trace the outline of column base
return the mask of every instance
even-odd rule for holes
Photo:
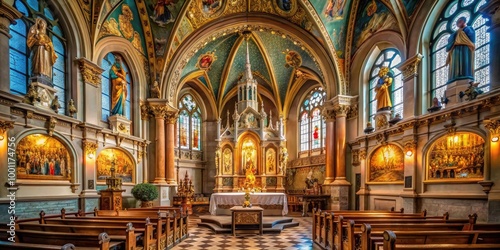
[[[329,208],[331,210],[336,210],[334,211],[343,210],[348,210],[349,202],[349,193],[350,185],[335,185],[331,184],[329,185],[324,185],[323,188],[323,192],[330,195]]]
[[[166,181],[168,185],[173,185],[177,186],[178,185],[176,181],[177,180],[168,180]]]
[[[173,197],[176,193],[176,189],[175,191],[176,186],[165,184],[158,184],[160,185],[156,185],[158,189],[159,193],[159,197],[158,200],[155,200],[154,203],[155,206],[172,206],[173,204]]]
[[[334,182],[334,178],[332,177],[326,177],[326,179],[324,181],[323,185],[328,184],[332,184],[330,183]]]
[[[166,180],[164,179],[166,178],[161,178],[157,177],[153,182],[153,184],[167,184]]]
[[[333,185],[344,186],[342,185],[349,186],[351,185],[351,183],[347,181],[345,177],[340,177],[336,178],[331,184]]]

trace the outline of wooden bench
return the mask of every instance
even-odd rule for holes
[[[17,250],[21,249],[32,250],[74,250],[75,248],[74,244],[69,244],[69,243],[62,246],[56,245],[35,244],[27,243],[19,243],[7,241],[0,241],[0,249],[5,250]],[[79,248],[77,249],[92,250],[97,250],[100,248]]]
[[[87,247],[96,248],[101,250],[105,250],[114,249],[122,245],[123,245],[124,241],[119,241],[115,240],[111,241],[111,239],[106,233],[94,234],[76,234],[72,233],[52,232],[47,232],[28,230],[16,230],[16,242],[23,243],[35,244],[50,245],[59,245],[66,244],[70,242],[76,247]],[[130,239],[135,241],[135,235]],[[133,234],[133,231],[130,232]]]
[[[380,249],[381,246],[384,250],[407,249],[478,249],[500,249],[500,231],[461,231],[457,232],[449,231],[431,231],[427,232],[417,231],[394,231],[388,230],[383,233],[383,245],[377,244],[375,249]]]

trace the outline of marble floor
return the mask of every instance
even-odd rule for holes
[[[299,226],[285,229],[279,234],[265,234],[262,236],[251,234],[242,234],[234,237],[230,234],[214,234],[210,229],[196,226],[200,219],[192,215],[189,222],[189,237],[174,247],[173,250],[181,250],[185,249],[194,250],[203,249],[212,250],[221,250],[225,249],[229,250],[246,249],[244,250],[275,249],[306,250],[313,249],[313,244],[311,239],[312,229],[312,217],[293,217],[295,222],[299,222]]]

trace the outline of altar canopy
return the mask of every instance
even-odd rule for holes
[[[288,207],[286,194],[282,193],[254,193],[250,195],[250,202],[255,206],[259,206],[265,209],[264,214],[266,215],[270,214],[277,215],[273,212],[276,210],[280,210],[283,217],[288,213]],[[226,214],[229,209],[234,206],[241,206],[245,200],[244,197],[245,193],[241,192],[239,193],[214,193],[211,195],[209,211],[212,215],[217,215]]]

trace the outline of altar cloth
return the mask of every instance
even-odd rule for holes
[[[288,212],[287,199],[286,194],[282,193],[250,193],[250,201],[252,205],[260,206],[264,208],[272,206],[281,206],[281,213],[284,217]],[[217,215],[217,209],[221,206],[241,206],[245,200],[245,193],[241,192],[236,193],[232,192],[233,193],[213,193],[210,200],[209,211],[212,215]]]

